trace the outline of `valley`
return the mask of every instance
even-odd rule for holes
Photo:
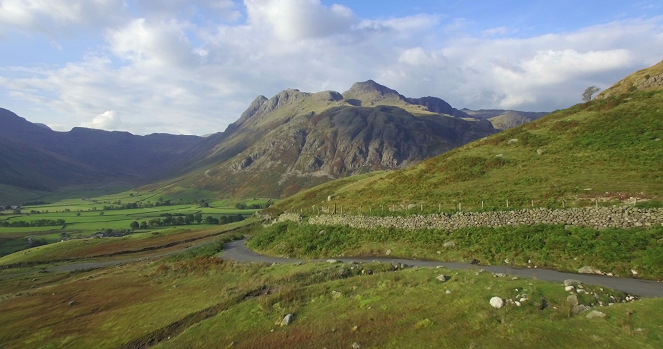
[[[659,348],[663,343],[663,227],[663,168],[659,163],[663,156],[663,91],[659,85],[641,81],[659,70],[663,62],[622,81],[593,100],[548,114],[497,110],[456,109],[437,97],[408,98],[371,80],[354,84],[348,91],[308,93],[288,88],[269,99],[259,95],[239,119],[224,131],[204,137],[157,134],[146,136],[86,129],[56,132],[3,110],[0,119],[8,125],[0,134],[3,164],[0,191],[0,348],[193,348],[209,346],[247,348],[460,348],[547,347]]]

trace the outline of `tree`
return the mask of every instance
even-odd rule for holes
[[[175,221],[176,221],[176,225],[182,225],[186,222],[184,222],[184,218],[182,216],[178,216]]]
[[[202,218],[202,214],[200,213],[196,213],[194,217],[195,221],[199,224],[201,223],[203,219]]]
[[[130,227],[132,230],[136,230],[139,229],[140,225],[137,221],[134,221],[130,223]]]
[[[184,219],[184,223],[188,225],[194,222],[194,218],[195,219],[193,214],[187,214]]]
[[[17,210],[16,208],[13,212],[13,214],[21,214],[21,210],[17,208]]]
[[[215,219],[211,216],[207,216],[205,219],[205,223],[209,225],[213,224],[214,220]]]
[[[140,224],[140,229],[147,229],[148,227],[148,225],[146,221],[142,221]]]
[[[583,92],[582,96],[582,100],[585,102],[592,100],[594,94],[601,90],[599,88],[595,86],[590,86]]]

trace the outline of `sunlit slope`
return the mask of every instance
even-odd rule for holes
[[[536,205],[558,206],[588,203],[597,199],[603,201],[630,200],[631,196],[643,199],[661,198],[663,191],[663,90],[648,90],[604,98],[555,112],[541,119],[469,144],[426,161],[412,168],[340,183],[333,182],[301,193],[280,203],[277,208],[309,208],[313,205],[329,205],[328,196],[334,195],[333,203],[344,205],[347,210],[379,205],[422,204],[429,209],[438,207],[455,208],[460,201],[463,208],[478,208],[483,200],[485,206],[504,207],[508,199],[511,206],[530,206],[533,199]]]

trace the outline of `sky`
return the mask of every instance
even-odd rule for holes
[[[553,111],[579,103],[584,88],[594,85],[604,89],[633,72],[663,61],[663,1],[641,1],[587,0],[583,1],[385,0],[243,0],[0,0],[0,105],[33,122],[43,123],[60,132],[79,126],[130,132],[137,134],[164,133],[204,135],[225,130],[259,94],[270,97],[289,87],[312,93],[324,90],[346,91],[355,82],[372,79],[409,97],[437,96],[457,108],[484,109],[496,108],[530,111]]]

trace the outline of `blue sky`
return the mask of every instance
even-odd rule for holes
[[[205,134],[224,130],[229,123],[233,122],[257,95],[271,96],[288,87],[310,92],[330,89],[344,92],[353,82],[373,79],[411,97],[438,96],[458,108],[496,108],[543,111],[565,108],[579,102],[581,92],[590,84],[605,88],[632,72],[663,60],[663,4],[657,1],[433,1],[224,0],[0,0],[0,105],[34,122],[44,123],[59,131],[81,126],[146,134],[157,132]]]

